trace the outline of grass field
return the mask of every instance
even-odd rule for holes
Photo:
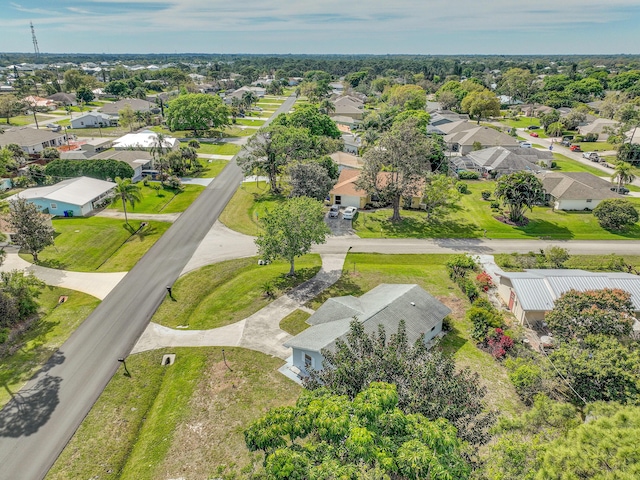
[[[170,327],[186,325],[193,329],[210,329],[230,324],[245,318],[269,304],[272,300],[264,295],[264,285],[270,283],[278,296],[315,275],[321,267],[321,261],[319,255],[308,255],[296,260],[296,277],[285,277],[289,269],[288,263],[280,261],[262,266],[257,265],[257,257],[252,257],[228,261],[204,267],[182,277],[173,285],[173,295],[176,301],[166,300],[162,303],[153,317],[151,321]]]
[[[236,119],[236,125],[252,126],[257,127],[262,126],[265,122],[264,120],[260,120],[248,118],[240,118]]]
[[[310,325],[306,321],[312,314],[302,310],[298,309],[293,312],[281,320],[279,325],[281,329],[294,336],[303,331],[307,329]]]
[[[540,122],[539,118],[535,117],[521,117],[523,116],[512,119],[501,119],[500,122],[506,126],[513,128],[526,128],[531,125],[540,126]],[[539,131],[539,129],[535,131]]]
[[[485,228],[487,238],[527,238],[601,240],[634,239],[640,238],[640,223],[619,234],[602,229],[593,215],[589,212],[574,212],[554,211],[548,207],[534,207],[533,211],[527,211],[526,215],[530,221],[526,227],[514,227],[503,223],[494,218],[495,213],[490,207],[490,201],[481,200],[481,190],[494,190],[495,185],[493,181],[468,182],[470,193],[462,196],[459,208],[448,216],[427,222],[425,212],[410,210],[402,210],[403,221],[394,224],[390,222],[391,209],[384,209],[370,212],[360,211],[353,225],[356,232],[360,237],[368,238],[377,237],[404,238],[475,238],[484,236]],[[640,198],[629,198],[628,200],[640,207]]]
[[[72,478],[114,478],[144,480],[163,478],[240,478],[243,469],[253,463],[261,464],[261,457],[248,451],[244,443],[243,430],[271,408],[295,403],[301,388],[276,371],[282,360],[253,351],[236,348],[225,348],[225,354],[230,370],[224,366],[220,348],[173,348],[130,356],[126,361],[132,377],[125,377],[120,370],[113,378],[48,474],[47,480],[64,480]],[[163,353],[176,353],[176,363],[169,367],[160,366]]]
[[[274,207],[279,202],[283,201],[284,197],[280,195],[273,195],[265,182],[248,182],[241,185],[225,208],[220,217],[220,221],[231,229],[249,235],[255,235],[260,232],[259,218]]]
[[[342,276],[340,280],[307,305],[316,310],[327,298],[348,295],[360,296],[381,283],[416,283],[448,306],[452,311],[454,330],[446,335],[440,345],[442,349],[453,356],[460,367],[465,366],[478,373],[488,388],[488,401],[491,406],[509,414],[518,413],[522,407],[519,399],[507,377],[505,369],[487,353],[479,350],[469,336],[471,325],[464,317],[469,304],[457,286],[452,283],[447,274],[445,266],[451,255],[392,255],[370,254],[349,254],[346,259]]]
[[[94,309],[99,304],[100,300],[87,294],[72,290],[47,286],[42,289],[38,300],[41,316],[26,333],[17,340],[15,352],[11,355],[2,358],[0,362],[0,383],[3,387],[0,391],[0,409],[4,406],[9,400],[24,384],[56,351]],[[68,297],[67,301],[58,305],[59,298],[64,295]]]
[[[595,167],[588,165],[582,163],[578,161],[567,157],[557,153],[554,153],[553,156],[557,166],[554,170],[565,172],[586,172],[590,173],[599,177],[607,176],[607,173]]]
[[[601,255],[571,255],[569,259],[564,263],[564,268],[589,270],[590,271],[620,271],[620,269],[615,267],[620,259],[626,264],[636,269],[640,269],[640,255],[627,255],[621,256],[614,254],[605,254]],[[517,260],[521,255],[513,254],[495,254],[494,257],[497,265],[506,270],[519,270]],[[525,268],[542,268],[534,263],[534,266]],[[540,252],[532,252],[537,254]]]
[[[6,122],[6,117],[2,119],[2,125],[17,126],[24,126],[36,123],[35,122],[33,115],[23,115],[19,116],[15,116],[10,118],[10,122],[8,125]],[[44,124],[48,123],[55,120],[55,116],[50,116],[38,114],[36,116],[38,122],[41,127],[44,127]]]
[[[203,170],[197,175],[197,178],[213,178],[219,175],[229,162],[227,160],[205,159],[204,158],[199,160],[203,166]]]
[[[39,255],[40,265],[76,271],[118,272],[130,270],[169,227],[169,223],[152,221],[139,232],[133,235],[122,220],[97,217],[87,218],[61,218],[52,220],[55,231],[55,245],[45,248]],[[130,229],[137,230],[142,222],[130,219]],[[22,252],[20,256],[27,260],[32,261],[31,255]]]
[[[593,151],[598,152],[615,150],[615,146],[607,142],[597,141],[599,142],[577,142],[581,147],[582,151]]]
[[[235,155],[241,150],[240,146],[230,143],[221,143],[217,144],[211,143],[201,143],[199,148],[197,150],[198,153],[207,154],[230,155]]]
[[[182,212],[187,209],[198,196],[203,191],[205,187],[198,185],[183,185],[183,191],[172,189],[166,186],[161,190],[157,191],[148,186],[139,183],[140,190],[142,199],[133,208],[127,202],[127,212],[132,213],[171,213]],[[122,201],[117,201],[108,208],[119,211],[123,211]],[[150,182],[150,185],[161,185],[157,182]]]

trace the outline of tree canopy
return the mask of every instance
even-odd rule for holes
[[[131,166],[124,162],[112,159],[86,160],[69,160],[57,159],[47,164],[45,168],[46,175],[61,178],[68,178],[84,176],[105,180],[109,179],[112,180],[117,177],[124,178],[133,178],[134,172]]]
[[[517,172],[499,177],[496,184],[495,193],[496,197],[502,200],[503,204],[509,207],[509,219],[516,224],[522,223],[525,219],[524,212],[526,208],[532,209],[535,204],[541,202],[544,197],[544,190],[541,182],[534,174],[527,172]]]
[[[287,114],[282,113],[275,119],[274,124],[308,129],[310,134],[316,136],[327,136],[336,139],[340,138],[341,134],[333,120],[326,114],[322,113],[313,105],[298,106],[293,113]]]
[[[325,243],[329,230],[324,221],[324,212],[322,202],[306,197],[294,197],[278,205],[259,220],[264,230],[255,241],[262,258],[270,261],[278,258],[282,258],[288,261],[290,265],[289,275],[295,275],[295,258],[308,253],[313,245]]]
[[[637,223],[639,219],[638,211],[632,203],[623,199],[616,198],[603,200],[593,209],[593,214],[598,220],[600,226],[608,230],[621,231]]]
[[[15,242],[33,256],[33,260],[37,263],[38,259],[38,253],[48,246],[54,244],[54,231],[48,218],[40,212],[39,208],[34,204],[23,198],[18,198],[10,202],[10,210],[8,221],[14,231],[13,236]]]
[[[443,478],[463,480],[470,476],[470,468],[462,456],[462,446],[454,427],[445,419],[429,420],[419,414],[405,414],[398,407],[398,397],[395,385],[375,382],[352,398],[333,394],[324,389],[303,393],[294,407],[283,407],[272,410],[244,431],[248,449],[266,451],[265,470],[270,479],[324,479],[328,478],[359,479],[366,472],[376,471],[378,478],[384,478],[433,479]]]
[[[229,108],[225,105],[220,97],[212,95],[192,93],[193,94],[183,94],[170,101],[166,110],[166,122],[172,130],[193,130],[194,136],[198,136],[198,131],[208,130],[210,128],[218,128],[229,124],[229,118],[230,113]]]

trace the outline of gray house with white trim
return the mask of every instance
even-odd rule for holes
[[[423,335],[426,344],[442,331],[443,319],[451,312],[449,308],[416,284],[381,284],[358,298],[351,296],[338,297],[327,300],[306,322],[312,326],[286,342],[284,346],[293,348],[292,364],[300,371],[301,376],[306,376],[310,367],[316,370],[322,369],[323,356],[321,350],[334,348],[338,340],[344,340],[354,319],[362,323],[367,334],[378,332],[378,325],[384,325],[387,337],[396,333],[401,320],[405,321],[408,340],[411,345]]]

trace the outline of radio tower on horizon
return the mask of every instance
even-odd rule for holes
[[[35,55],[36,59],[39,58],[40,53],[34,27],[32,22],[30,22],[30,25],[34,50]]]

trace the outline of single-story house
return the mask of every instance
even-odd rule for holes
[[[329,83],[329,85],[330,89],[331,87],[333,93],[339,95],[343,93],[344,89],[344,85],[340,82],[333,82]]]
[[[145,130],[138,133],[133,133],[127,134],[113,141],[113,147],[117,150],[128,150],[132,149],[145,150],[149,150],[157,146],[158,133],[149,130]],[[180,146],[179,140],[173,137],[165,136],[163,141],[163,145],[166,150],[177,150]]]
[[[78,177],[65,180],[53,185],[26,189],[6,199],[10,201],[19,198],[23,198],[36,205],[45,213],[58,216],[85,216],[103,204],[111,194],[116,184],[114,183],[87,177]]]
[[[363,109],[347,104],[339,104],[335,105],[335,109],[333,112],[329,112],[329,116],[334,117],[348,117],[354,120],[362,120],[364,115]]]
[[[143,112],[160,113],[160,108],[155,104],[146,100],[131,98],[123,99],[103,105],[98,111],[117,121],[119,117],[119,111],[125,108],[128,104],[134,112],[138,111]]]
[[[36,96],[31,95],[20,100],[31,108],[54,110],[57,108],[56,102],[47,98]]]
[[[329,193],[330,199],[330,203],[345,207],[350,206],[356,207],[362,209],[373,200],[371,195],[357,187],[356,183],[360,176],[361,170],[349,169],[345,169],[340,170],[340,174],[337,182]],[[421,196],[412,197],[411,204],[411,208],[420,208]],[[378,183],[383,185],[390,172],[380,172],[378,175]],[[421,185],[418,189],[421,193],[423,189]]]
[[[77,139],[77,143],[80,145],[80,149],[85,152],[87,157],[90,157],[94,155],[103,151],[107,150],[113,146],[113,138],[107,137],[92,137],[90,138],[84,137]]]
[[[515,138],[491,127],[479,126],[471,122],[459,121],[439,125],[437,128],[445,132],[444,141],[452,151],[460,152],[463,155],[473,151],[475,145],[480,144],[482,148],[487,148],[496,146],[511,147],[517,147],[519,144]]]
[[[610,128],[616,128],[619,124],[619,122],[611,119],[601,118],[597,118],[592,122],[586,125],[578,127],[579,135],[595,134],[599,135],[597,141],[606,141],[610,134],[604,131]]]
[[[331,159],[338,165],[339,173],[344,169],[362,169],[363,165],[363,161],[361,157],[345,152],[338,151],[330,155]]]
[[[310,368],[317,370],[322,369],[323,356],[321,350],[335,348],[337,340],[344,340],[349,331],[351,322],[356,320],[364,325],[366,334],[377,333],[379,325],[384,326],[387,338],[396,333],[400,322],[404,320],[409,344],[413,344],[423,336],[426,344],[442,332],[443,319],[451,312],[449,308],[416,284],[381,284],[359,297],[349,296],[330,298],[306,321],[312,326],[285,342],[283,346],[293,348],[292,364],[305,376]]]
[[[59,147],[66,144],[67,138],[65,133],[58,132],[48,129],[36,129],[28,127],[18,127],[5,130],[0,137],[0,148],[10,144],[17,144],[28,154],[36,154],[41,152],[48,147]]]
[[[466,155],[458,157],[452,157],[451,162],[454,168],[458,171],[464,170],[475,171],[482,175],[489,174],[496,176],[522,171],[528,171],[537,173],[543,170],[538,164],[541,161],[550,166],[551,161],[553,157],[552,152],[545,150],[541,150],[517,147],[510,149],[505,148],[501,146],[497,146],[467,153]]]
[[[71,127],[75,129],[88,128],[104,127],[117,126],[117,118],[98,112],[87,112],[70,120]]]
[[[500,281],[498,287],[498,293],[509,309],[521,323],[532,325],[543,320],[545,313],[553,309],[555,301],[564,293],[572,289],[578,291],[597,290],[606,288],[615,289],[621,289],[630,293],[632,302],[636,313],[640,313],[640,276],[618,272],[592,272],[576,269],[528,269],[522,272],[500,272]]]
[[[51,95],[46,98],[53,101],[57,104],[65,106],[73,106],[77,105],[76,93],[57,92],[57,93]]]
[[[436,127],[443,124],[456,122],[463,121],[469,121],[469,115],[465,114],[460,114],[447,110],[439,110],[431,114],[430,120],[429,124]]]
[[[266,90],[264,87],[252,86],[244,86],[240,88],[225,96],[225,103],[231,104],[232,98],[237,98],[241,100],[246,92],[252,91],[258,98],[262,98],[266,95]]]
[[[332,101],[336,107],[341,106],[349,106],[357,108],[361,110],[364,108],[364,101],[358,97],[347,95],[341,96],[332,100]]]
[[[135,172],[132,178],[133,181],[137,181],[143,178],[143,170],[149,170],[153,168],[153,157],[148,151],[132,150],[120,150],[118,151],[108,150],[91,157],[90,160],[107,159],[111,159],[124,162],[131,166]]]
[[[362,140],[360,136],[356,134],[352,133],[343,133],[341,137],[343,141],[343,148],[344,152],[350,153],[354,155],[358,155],[360,150],[362,147]]]
[[[542,182],[548,204],[553,206],[554,210],[576,211],[579,210],[592,210],[599,204],[601,200],[611,198],[623,198],[623,196],[611,191],[612,184],[608,181],[587,172],[545,172],[538,175]]]

